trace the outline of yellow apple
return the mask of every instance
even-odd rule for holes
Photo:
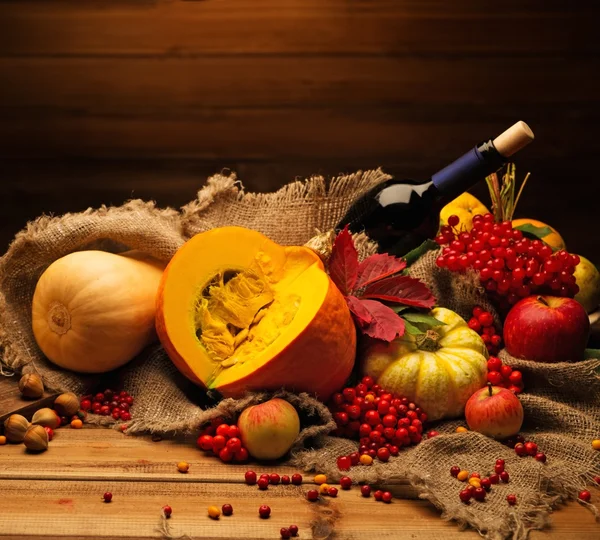
[[[554,249],[558,250],[567,248],[563,239],[556,229],[538,220],[527,218],[523,218],[521,219],[513,219],[512,224],[513,228],[528,224],[538,228],[542,228],[546,227],[552,231],[549,234],[542,238],[543,241]]]
[[[594,311],[600,304],[600,273],[594,264],[583,256],[580,256],[580,263],[576,266],[574,274],[576,282],[580,290],[574,299],[582,304],[588,314]]]
[[[472,228],[472,220],[475,215],[479,215],[489,213],[488,208],[480,201],[475,197],[469,193],[465,192],[442,208],[440,212],[440,221],[441,225],[446,225],[448,220],[449,216],[454,215],[458,216],[460,220],[458,228],[461,230],[470,231]]]

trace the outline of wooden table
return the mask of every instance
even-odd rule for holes
[[[309,486],[276,486],[264,492],[244,484],[244,473],[249,467],[259,472],[276,471],[283,475],[297,472],[285,467],[224,465],[198,451],[191,440],[153,442],[150,437],[129,437],[117,431],[86,426],[81,431],[68,428],[59,429],[47,452],[35,455],[26,453],[23,445],[0,446],[0,538],[29,539],[41,538],[161,538],[160,527],[166,524],[161,517],[161,507],[168,503],[174,510],[167,524],[171,537],[220,538],[277,539],[281,527],[296,523],[300,529],[300,538],[375,539],[463,539],[480,537],[473,531],[460,532],[456,524],[440,519],[438,511],[427,501],[415,499],[416,494],[410,486],[401,483],[390,487],[397,498],[389,505],[362,498],[356,488],[339,492],[337,499],[329,499],[326,506],[306,501],[301,495]],[[582,539],[598,537],[599,528],[590,512],[574,502],[554,514],[552,527],[546,532],[534,532],[530,538]],[[214,521],[207,516],[207,506],[233,504],[234,515]],[[273,511],[268,520],[258,518],[258,506],[268,504]],[[186,460],[191,466],[187,474],[178,473],[175,463]],[[113,492],[113,501],[109,504],[102,502],[102,494],[107,491]],[[329,523],[333,532],[329,535],[317,532]]]

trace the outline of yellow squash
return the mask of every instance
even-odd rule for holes
[[[488,354],[484,343],[478,334],[467,326],[466,322],[457,313],[445,308],[435,308],[430,315],[446,324],[434,328],[419,336],[406,335],[390,343],[374,342],[367,347],[362,366],[364,375],[370,375],[386,390],[406,397],[417,404],[427,413],[429,420],[435,420],[460,416],[469,397],[486,383]]]

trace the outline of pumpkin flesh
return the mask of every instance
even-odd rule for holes
[[[279,246],[258,232],[238,227],[223,227],[197,235],[178,251],[165,272],[159,294],[157,314],[157,332],[171,359],[188,378],[210,389],[216,389],[225,395],[238,396],[249,390],[274,390],[282,387],[315,393],[323,398],[339,388],[351,371],[355,352],[355,332],[351,318],[342,296],[329,279],[318,256],[307,248]]]

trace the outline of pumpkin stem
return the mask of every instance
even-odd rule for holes
[[[432,352],[436,351],[440,348],[439,343],[440,338],[440,334],[434,330],[429,329],[423,334],[419,334],[416,338],[417,347],[421,350]]]
[[[59,302],[55,301],[50,306],[47,315],[47,321],[51,330],[57,334],[62,335],[68,332],[71,327],[71,319],[70,314],[66,306]]]

